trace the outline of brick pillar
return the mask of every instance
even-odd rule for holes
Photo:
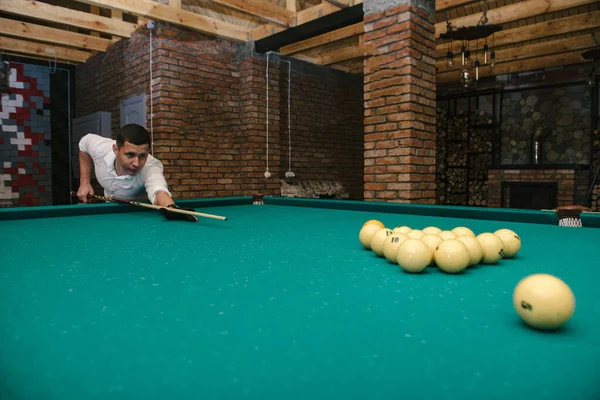
[[[254,55],[245,54],[241,56],[239,82],[240,80],[240,133],[242,145],[240,151],[241,172],[246,176],[248,181],[244,188],[244,195],[261,194],[280,195],[281,191],[280,178],[282,174],[281,170],[280,139],[280,98],[279,75],[280,67],[278,57],[271,56],[269,62],[269,119],[268,123],[269,133],[268,143],[269,143],[268,159],[270,178],[265,178],[267,155],[267,147],[266,78],[266,57],[259,58]]]
[[[364,122],[365,136],[364,140],[365,178],[364,196],[367,201],[390,201],[406,203],[435,203],[435,162],[436,144],[435,135],[436,111],[435,58],[434,0],[364,0],[365,24],[364,44],[366,57],[364,64],[364,100],[365,118]]]

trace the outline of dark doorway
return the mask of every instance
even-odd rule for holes
[[[502,182],[501,187],[502,194],[501,199],[502,207],[507,208],[530,209],[540,210],[541,209],[553,209],[557,207],[557,202],[558,186],[556,182],[537,182],[533,183],[527,182]]]

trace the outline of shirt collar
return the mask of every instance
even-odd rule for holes
[[[106,161],[108,171],[111,172],[115,172],[116,175],[115,165],[116,155],[113,153],[115,152],[109,151],[104,158],[105,163]]]
[[[104,162],[105,161],[107,166],[107,170],[109,173],[113,173],[118,179],[132,179],[135,177],[134,176],[126,174],[127,175],[118,176],[115,167],[116,156],[113,151],[109,151],[104,158]]]

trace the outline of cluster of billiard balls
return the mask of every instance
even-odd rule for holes
[[[413,229],[407,226],[398,226],[392,229],[386,228],[384,224],[377,220],[368,220],[362,227],[359,233],[359,240],[363,247],[373,251],[377,256],[386,258],[390,262],[398,265],[407,273],[420,273],[430,266],[436,266],[445,273],[458,274],[470,267],[480,264],[495,264],[500,260],[514,257],[521,249],[521,238],[511,229],[500,229],[494,232],[485,232],[477,235],[468,227],[456,227],[451,230],[445,230],[432,226],[422,229]],[[513,295],[513,306],[518,314],[529,326],[543,330],[556,329],[564,325],[573,315],[575,307],[575,299],[570,287],[557,277],[547,274],[534,274],[524,278],[515,287]]]

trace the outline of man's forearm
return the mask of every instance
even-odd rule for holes
[[[79,153],[80,175],[80,185],[89,184],[91,183],[91,172],[93,165],[93,161],[90,155],[84,152],[80,151]]]

